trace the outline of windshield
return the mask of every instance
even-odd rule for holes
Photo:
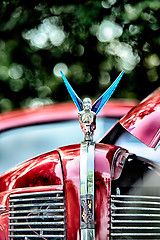
[[[71,144],[78,143],[82,141],[84,137],[77,120],[67,121],[53,123],[36,125],[32,126],[27,126],[6,131],[0,133],[0,174],[8,170],[16,165],[36,156],[53,150],[59,147]],[[95,130],[94,139],[95,141],[105,134],[105,132],[118,120],[115,118],[97,118],[97,129]]]

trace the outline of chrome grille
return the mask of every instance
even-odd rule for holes
[[[57,240],[66,239],[65,220],[65,208],[63,192],[60,191],[52,192],[39,192],[35,193],[15,194],[10,195],[9,206],[9,240],[15,239],[20,240],[24,239],[25,240],[39,239],[50,240],[55,239]]]
[[[122,195],[112,195],[111,198],[111,239],[139,239],[143,240],[150,239],[154,240],[156,239],[160,239],[160,197],[144,196]]]

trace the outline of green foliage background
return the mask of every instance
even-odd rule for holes
[[[1,112],[19,108],[29,107],[57,102],[71,100],[61,78],[58,74],[58,69],[62,68],[66,76],[77,93],[82,99],[86,95],[96,99],[110,84],[118,75],[120,71],[125,70],[125,74],[119,85],[118,89],[113,96],[119,98],[136,98],[140,100],[147,96],[149,93],[159,87],[160,59],[160,24],[159,20],[160,12],[160,0],[122,1],[115,0],[93,1],[45,1],[8,0],[0,2],[0,110]]]

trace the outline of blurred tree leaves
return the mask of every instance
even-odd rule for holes
[[[142,99],[159,86],[160,60],[160,34],[159,36],[160,24],[159,20],[160,12],[160,1],[156,0],[150,1],[146,0],[140,1],[135,1],[131,4],[129,0],[121,1],[112,0],[96,1],[59,1],[28,1],[24,0],[4,1],[2,0],[0,4],[0,111],[6,111],[18,108],[48,104],[60,101],[65,101],[70,99],[60,76],[59,69],[61,68],[77,93],[82,98],[86,95],[96,99],[110,84],[117,76],[121,70],[125,69],[125,74],[118,88],[113,97]]]

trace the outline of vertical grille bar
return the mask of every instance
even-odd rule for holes
[[[66,239],[65,208],[65,201],[64,196],[62,191],[54,191],[52,192],[40,192],[34,193],[14,194],[10,195],[9,206],[9,239],[12,240],[23,240],[21,239],[28,240],[42,239],[47,240],[59,240]]]

